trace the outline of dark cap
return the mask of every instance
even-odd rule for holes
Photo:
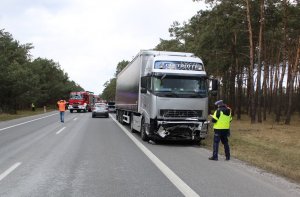
[[[215,105],[219,106],[223,106],[224,105],[223,100],[219,100],[215,102]]]

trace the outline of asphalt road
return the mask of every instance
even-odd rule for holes
[[[300,186],[289,182],[281,178],[252,167],[248,166],[237,160],[225,161],[221,158],[217,161],[209,161],[210,152],[202,147],[190,144],[168,143],[153,144],[141,141],[138,134],[129,132],[127,126],[123,126],[114,121],[113,115],[109,118],[92,118],[90,113],[72,113],[66,112],[65,123],[60,123],[58,111],[44,114],[10,121],[0,122],[0,196],[109,196],[133,196],[158,196],[166,197],[170,196],[233,197],[269,197],[300,196]]]

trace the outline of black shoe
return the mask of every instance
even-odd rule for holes
[[[219,159],[217,158],[211,157],[207,158],[210,160],[214,160],[217,161]]]
[[[227,161],[228,161],[231,159],[229,158],[224,159]]]

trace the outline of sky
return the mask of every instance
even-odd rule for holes
[[[35,47],[30,51],[33,59],[40,57],[43,58],[51,59],[59,63],[64,72],[68,73],[70,80],[73,80],[87,91],[91,91],[97,94],[101,94],[104,88],[103,84],[114,76],[117,64],[123,60],[131,61],[134,56],[142,49],[152,49],[159,43],[160,39],[170,39],[168,30],[174,21],[181,23],[186,22],[200,10],[206,8],[203,2],[194,2],[190,0],[78,0],[1,0],[0,13],[0,28],[12,34],[13,38],[22,44],[31,43]]]

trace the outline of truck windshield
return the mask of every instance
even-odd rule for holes
[[[78,94],[71,94],[70,97],[70,99],[79,99],[77,100],[82,99],[82,95]]]
[[[202,98],[207,97],[207,91],[208,93],[207,85],[207,81],[205,78],[174,76],[164,76],[166,75],[158,77],[153,77],[152,84],[152,88],[155,94],[159,96],[168,97],[189,97]]]

